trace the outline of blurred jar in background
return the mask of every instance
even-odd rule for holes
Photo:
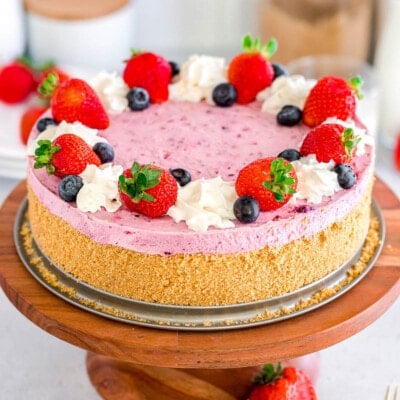
[[[259,7],[258,31],[262,41],[266,42],[269,38],[274,37],[278,40],[279,48],[274,58],[277,62],[286,63],[291,60],[307,55],[326,54],[332,54],[349,55],[357,59],[366,60],[369,54],[371,31],[371,23],[373,4],[373,0],[261,0]]]
[[[23,55],[25,48],[24,23],[23,6],[22,1],[16,0],[0,0],[0,64],[11,61]]]
[[[400,0],[381,0],[380,7],[380,13],[382,17],[377,43],[375,58],[375,62],[380,90],[379,115],[379,128],[381,141],[387,148],[394,148],[396,138],[400,133],[400,114],[399,110],[400,98],[400,48],[399,44],[400,30]]]
[[[70,0],[66,1],[60,0],[24,0],[27,16],[28,52],[34,61],[52,60],[59,65],[79,67],[89,70],[97,71],[102,69],[110,71],[120,71],[123,67],[123,63],[129,56],[133,43],[132,15],[133,9],[129,0]]]

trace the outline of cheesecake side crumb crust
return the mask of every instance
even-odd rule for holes
[[[164,256],[145,254],[127,250],[117,246],[98,244],[72,227],[65,221],[49,212],[28,187],[29,211],[29,218],[33,235],[41,250],[59,267],[79,280],[104,291],[127,298],[165,304],[201,306],[224,305],[255,301],[285,294],[323,277],[336,269],[349,259],[360,247],[364,241],[370,225],[370,190],[366,193],[361,202],[343,219],[334,223],[316,235],[299,239],[277,248],[269,247],[245,253],[217,255],[213,254],[201,254]]]

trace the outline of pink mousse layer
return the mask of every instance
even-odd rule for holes
[[[278,126],[275,116],[260,112],[261,103],[254,103],[249,106],[235,105],[229,108],[221,108],[208,105],[169,101],[159,105],[151,105],[147,110],[140,112],[129,112],[111,116],[111,125],[109,129],[99,132],[99,136],[105,137],[114,148],[116,155],[114,162],[128,169],[134,160],[144,163],[153,163],[167,169],[180,167],[189,170],[194,180],[201,177],[210,178],[220,175],[224,180],[234,181],[239,170],[253,160],[274,155],[287,148],[299,148],[308,128],[303,125],[290,128]],[[115,245],[139,252],[164,255],[201,253],[206,254],[220,254],[245,252],[269,246],[280,246],[304,236],[312,235],[344,217],[361,199],[370,180],[372,165],[372,148],[366,154],[353,160],[358,180],[353,188],[341,191],[317,205],[307,204],[303,201],[287,205],[273,212],[263,212],[255,223],[246,224],[235,221],[235,228],[223,229],[210,229],[204,233],[190,231],[184,222],[176,224],[169,216],[153,219],[130,212],[123,207],[113,214],[103,211],[92,213],[81,213],[74,203],[65,203],[57,194],[58,178],[47,175],[44,169],[34,170],[30,159],[28,170],[28,181],[40,201],[54,214],[69,222],[72,226],[98,243]]]

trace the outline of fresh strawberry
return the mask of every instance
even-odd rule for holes
[[[168,61],[161,56],[150,52],[134,52],[126,64],[123,73],[123,79],[129,88],[140,87],[147,90],[149,94],[151,103],[161,103],[169,99],[169,91],[168,89],[172,74],[171,66]]]
[[[263,368],[261,374],[256,376],[254,380],[255,384],[247,400],[317,400],[316,392],[310,379],[303,370],[293,367],[286,367],[282,369],[281,365],[279,364],[275,367],[271,364],[266,364]]]
[[[38,106],[32,106],[27,108],[22,115],[20,121],[20,138],[22,143],[26,145],[29,137],[30,133],[35,125],[36,122],[39,118],[48,108],[44,106],[36,105]]]
[[[395,166],[398,171],[400,171],[400,134],[399,134],[396,141],[394,152],[394,158]]]
[[[99,166],[101,162],[98,156],[84,140],[77,135],[66,133],[59,136],[51,142],[50,140],[38,140],[38,146],[35,151],[35,160],[34,169],[45,167],[48,173],[62,178],[68,175],[78,175],[83,172],[87,165],[92,164]]]
[[[288,202],[294,193],[297,187],[297,177],[292,165],[286,159],[271,157],[254,161],[243,168],[238,175],[235,184],[236,193],[240,196],[251,196],[257,200],[261,211],[266,211],[278,209]]]
[[[330,117],[336,117],[341,120],[354,119],[356,110],[356,97],[361,98],[360,89],[363,83],[362,79],[358,76],[353,78],[348,82],[342,78],[334,76],[325,76],[317,81],[306,99],[303,111],[303,120],[304,124],[310,127],[314,127],[319,125]]]
[[[246,104],[254,101],[258,92],[271,85],[274,77],[274,71],[272,65],[268,60],[275,52],[277,47],[277,43],[275,39],[271,39],[265,46],[261,46],[259,39],[252,39],[250,35],[246,35],[243,40],[243,52],[234,57],[231,61],[228,67],[228,80],[235,88],[237,92],[237,103],[242,104]]]
[[[147,165],[141,166],[138,162],[134,162],[131,168],[125,170],[119,179],[119,191],[122,202],[132,211],[137,212],[152,218],[160,217],[165,214],[172,205],[176,202],[178,189],[176,180],[169,171],[165,170],[153,165]]]
[[[35,88],[35,83],[34,76],[30,69],[21,62],[15,61],[2,67],[0,71],[0,100],[6,103],[13,104],[22,102],[28,98]]]
[[[304,139],[300,149],[300,153],[303,157],[314,153],[318,162],[328,162],[332,159],[336,164],[349,162],[353,156],[357,145],[360,142],[361,138],[355,135],[353,129],[344,127],[338,124],[322,124],[309,131]]]
[[[58,76],[50,73],[38,89],[40,94],[44,96],[51,97],[50,104],[53,117],[57,122],[65,121],[70,123],[78,121],[90,128],[101,129],[106,129],[109,125],[109,117],[96,93],[84,80],[76,78],[71,78],[59,83]]]

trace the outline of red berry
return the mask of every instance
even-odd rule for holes
[[[398,135],[397,140],[395,146],[394,154],[394,158],[395,166],[398,171],[400,171],[400,135]]]
[[[244,52],[238,55],[232,59],[228,67],[228,80],[235,88],[237,92],[237,103],[242,104],[246,104],[255,100],[257,94],[272,83],[274,76],[274,71],[272,65],[268,60],[276,50],[276,41],[272,40],[266,45],[262,47],[258,39],[252,39],[249,35],[245,35],[243,42],[243,48]]]
[[[271,364],[268,364],[263,367],[261,374],[255,377],[256,386],[254,386],[248,398],[250,400],[316,400],[317,398],[315,390],[310,379],[305,373],[304,371],[294,367],[286,367],[282,369],[279,363],[276,368]]]
[[[304,139],[300,149],[300,154],[303,156],[307,156],[315,153],[317,161],[326,163],[332,160],[337,164],[350,161],[354,153],[356,147],[360,140],[360,138],[354,135],[353,129],[344,127],[338,124],[323,124],[311,130],[308,133]]]
[[[38,144],[39,146],[35,151],[35,161],[34,168],[39,168],[46,167],[47,173],[56,175],[61,178],[68,175],[78,175],[84,171],[87,165],[92,164],[99,166],[101,162],[98,156],[84,140],[73,134],[68,133],[58,136],[52,143],[48,140],[39,140]]]
[[[70,78],[60,83],[58,76],[50,73],[39,88],[39,92],[44,96],[51,97],[50,104],[53,117],[57,122],[64,121],[72,123],[78,121],[90,128],[101,129],[106,129],[110,124],[108,115],[95,91],[84,80],[76,78]]]
[[[303,123],[310,127],[314,127],[320,124],[330,117],[336,117],[341,120],[354,119],[356,108],[356,96],[359,95],[358,91],[362,84],[361,78],[357,77],[352,78],[349,83],[340,77],[332,76],[327,76],[320,79],[311,90],[306,100],[303,111]]]
[[[48,108],[44,106],[33,106],[28,108],[27,108],[21,117],[20,124],[20,139],[23,144],[27,144],[28,138],[35,124],[39,118]]]
[[[0,100],[6,103],[13,104],[21,102],[27,99],[28,97],[33,91],[35,87],[35,83],[34,76],[30,69],[21,63],[15,62],[5,65],[0,71]]]
[[[146,89],[149,94],[151,103],[160,103],[168,100],[169,94],[169,90],[168,90],[172,72],[171,67],[168,61],[159,55],[149,52],[135,53],[127,62],[123,72],[123,79],[129,88],[138,87]]]
[[[253,162],[244,167],[239,173],[235,183],[235,188],[238,196],[251,196],[257,200],[261,211],[265,211],[274,210],[279,208],[286,204],[295,192],[297,185],[297,177],[295,171],[290,163],[286,160],[282,158],[278,158],[270,157],[271,158],[260,159]]]
[[[119,184],[119,190],[121,199],[125,206],[132,211],[137,212],[152,218],[160,217],[165,214],[172,205],[176,203],[178,189],[177,182],[170,172],[153,165],[148,165],[142,166],[135,161],[130,169],[126,169],[120,177]]]

